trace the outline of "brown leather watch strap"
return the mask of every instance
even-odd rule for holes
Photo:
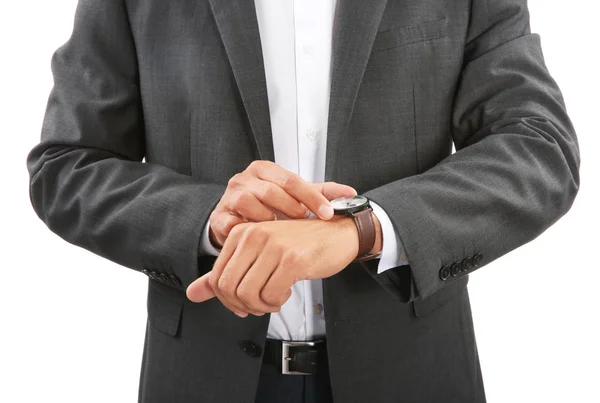
[[[359,237],[359,249],[356,261],[362,261],[377,257],[379,255],[374,255],[369,253],[374,247],[376,239],[376,228],[372,214],[372,210],[370,207],[358,212],[351,213],[357,228]]]

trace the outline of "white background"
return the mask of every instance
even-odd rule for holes
[[[114,264],[67,243],[46,229],[30,207],[25,157],[37,142],[51,82],[50,59],[55,49],[69,39],[76,0],[5,1],[0,4],[0,130],[3,148],[0,160],[1,195],[0,200],[2,275],[0,294],[0,402],[136,402],[146,313],[146,276]],[[534,241],[501,258],[471,276],[470,289],[486,391],[489,403],[572,402],[600,402],[600,323],[598,287],[600,283],[599,206],[600,141],[599,28],[596,0],[531,0],[532,30],[541,34],[547,65],[563,91],[567,106],[578,133],[582,157],[580,193],[570,213]]]

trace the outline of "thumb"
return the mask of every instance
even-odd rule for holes
[[[215,297],[215,294],[211,287],[209,283],[209,279],[210,271],[193,282],[187,287],[186,291],[186,295],[189,300],[196,303],[203,302]]]
[[[353,188],[347,185],[340,184],[335,182],[326,182],[322,183],[317,183],[311,184],[330,201],[337,198],[342,197],[352,197],[357,195],[357,191]]]

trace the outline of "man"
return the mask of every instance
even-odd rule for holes
[[[69,242],[149,276],[147,329],[140,385],[140,402],[485,402],[466,284],[470,273],[538,236],[570,208],[579,187],[579,154],[577,140],[558,88],[545,67],[538,35],[530,33],[526,0],[425,1],[421,0],[257,1],[179,0],[172,1],[80,0],[72,37],[52,58],[55,85],[50,96],[40,143],[28,155],[31,203],[49,228]]]

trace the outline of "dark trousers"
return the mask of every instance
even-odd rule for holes
[[[326,359],[322,364],[319,360],[319,366],[316,374],[306,375],[290,375],[282,374],[280,369],[271,364],[263,363],[261,369],[255,403],[332,403],[333,401],[329,376],[329,370]]]

